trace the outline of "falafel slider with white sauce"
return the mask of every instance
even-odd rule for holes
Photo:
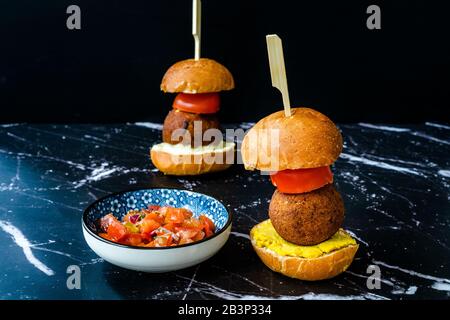
[[[161,87],[162,92],[177,93],[172,109],[165,119],[162,133],[163,143],[152,146],[151,153],[151,159],[154,165],[162,172],[169,175],[197,175],[224,170],[230,167],[234,160],[235,143],[223,141],[220,131],[220,126],[217,114],[220,108],[220,101],[219,92],[234,89],[234,78],[227,68],[212,59],[202,58],[197,60],[189,59],[178,62],[169,68],[162,80]],[[221,141],[216,141],[219,135]],[[208,131],[216,134],[209,135]]]

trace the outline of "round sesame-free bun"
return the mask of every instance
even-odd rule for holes
[[[342,150],[343,142],[340,131],[330,119],[318,111],[308,108],[291,108],[291,117],[286,117],[283,111],[276,112],[260,120],[248,133],[244,138],[241,149],[242,158],[245,168],[249,170],[258,169],[262,171],[279,171],[289,169],[314,168],[331,165],[338,157]],[[278,139],[275,138],[278,131]]]
[[[165,92],[176,93],[182,92],[190,94],[203,93],[209,93],[230,90],[234,88],[234,80],[229,70],[221,64],[211,59],[203,58],[198,60],[190,59],[177,62],[169,68],[162,79],[161,90]]]
[[[225,142],[217,146],[209,146],[193,148],[189,145],[162,143],[153,146],[150,153],[153,164],[164,174],[181,176],[192,175],[198,175],[225,170],[230,167],[233,162],[235,145],[233,142]]]
[[[328,239],[338,231],[344,220],[344,206],[343,201],[339,193],[331,183],[325,186],[307,193],[295,194],[285,194],[276,190],[272,197],[269,208],[269,216],[274,228],[281,237],[287,241],[298,245],[309,246],[318,244]]]
[[[257,254],[265,265],[274,271],[289,277],[302,280],[313,281],[329,279],[338,275],[345,271],[351,264],[358,248],[358,244],[347,246],[316,258],[304,258],[287,256],[283,256],[267,248],[257,246],[255,241],[252,238],[252,245]]]

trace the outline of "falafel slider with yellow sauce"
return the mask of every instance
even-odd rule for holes
[[[336,276],[345,271],[353,260],[359,244],[341,227],[344,220],[344,207],[343,200],[333,184],[333,175],[330,168],[342,151],[343,141],[339,130],[330,119],[318,111],[308,108],[291,108],[291,116],[286,117],[283,111],[274,113],[262,119],[248,132],[243,141],[241,149],[242,160],[246,169],[251,170],[256,169],[270,173],[270,178],[277,189],[272,196],[269,208],[269,219],[253,227],[250,234],[252,244],[259,257],[271,269],[290,277],[310,281],[328,279]]]

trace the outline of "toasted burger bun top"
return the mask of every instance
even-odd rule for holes
[[[291,117],[285,117],[284,110],[274,113],[260,120],[248,133],[244,138],[241,149],[242,158],[245,168],[249,170],[258,169],[262,171],[279,171],[289,169],[313,168],[331,165],[338,157],[342,150],[343,140],[339,130],[330,119],[318,111],[308,108],[293,108]]]
[[[176,93],[180,92],[193,94],[198,93],[209,93],[230,90],[234,88],[234,80],[231,74],[227,68],[221,64],[211,59],[203,58],[198,60],[190,59],[177,62],[168,69],[162,80],[161,86],[161,90],[165,92]]]

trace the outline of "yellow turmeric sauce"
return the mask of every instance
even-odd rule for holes
[[[272,225],[270,219],[269,219],[255,226],[251,231],[251,236],[258,247],[266,248],[271,250],[282,256],[286,256],[306,258],[315,258],[350,245],[356,245],[356,241],[346,232],[342,229],[339,229],[331,238],[316,245],[306,246],[297,245],[284,240],[276,231]]]

